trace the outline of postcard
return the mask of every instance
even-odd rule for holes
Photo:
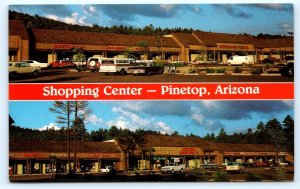
[[[270,4],[99,4],[9,5],[9,61],[8,65],[9,87],[9,182],[185,182],[294,181],[294,4]]]

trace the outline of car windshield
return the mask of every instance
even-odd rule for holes
[[[235,162],[231,162],[226,165],[230,166],[239,165]]]

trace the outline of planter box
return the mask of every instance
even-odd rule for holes
[[[231,75],[242,76],[251,76],[253,74],[249,73],[231,73]]]
[[[206,73],[206,75],[224,75],[224,73]]]

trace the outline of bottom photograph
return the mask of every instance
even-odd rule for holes
[[[218,101],[211,101],[9,101],[9,178],[11,182],[239,182],[294,181],[294,101],[290,100],[284,101],[255,101]]]

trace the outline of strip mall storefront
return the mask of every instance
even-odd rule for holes
[[[282,59],[282,52],[286,55],[294,55],[294,46],[293,37],[276,39],[257,39],[252,36],[246,36],[239,34],[228,34],[208,32],[194,32],[191,34],[174,34],[157,37],[148,35],[132,35],[88,32],[65,31],[57,30],[33,29],[30,38],[23,23],[10,20],[9,24],[10,28],[9,33],[9,59],[13,61],[19,61],[22,59],[34,59],[43,62],[52,62],[61,59],[68,59],[73,60],[74,52],[74,48],[80,48],[86,57],[86,59],[95,55],[100,55],[104,57],[108,57],[123,56],[127,53],[133,54],[137,59],[144,59],[177,60],[187,62],[194,61],[196,57],[200,56],[205,60],[214,60],[225,63],[230,56],[235,55],[253,55],[255,62],[271,57]]]
[[[169,163],[174,162],[181,164],[185,164],[187,168],[192,169],[198,167],[202,164],[212,163],[220,165],[225,162],[233,161],[240,162],[251,162],[285,161],[283,160],[293,161],[293,156],[287,152],[276,153],[274,146],[270,145],[248,144],[228,144],[224,143],[220,144],[211,142],[204,141],[198,138],[186,137],[158,136],[146,136],[141,140],[137,140],[133,143],[131,139],[130,145],[124,144],[120,144],[120,140],[116,138],[113,142],[85,142],[85,145],[92,150],[80,147],[80,144],[75,158],[75,154],[71,150],[70,157],[70,169],[83,172],[87,171],[97,173],[102,168],[106,168],[111,166],[119,170],[129,171],[136,170],[160,170],[161,167]],[[12,142],[10,145],[9,160],[9,164],[13,174],[44,174],[51,173],[52,169],[59,173],[65,173],[69,171],[68,162],[68,152],[57,152],[57,148],[60,148],[58,141],[56,146],[42,142],[48,152],[45,152],[42,145],[38,150],[33,144],[23,151],[22,142]],[[257,149],[256,152],[251,149]],[[95,148],[98,143],[100,144]]]
[[[9,154],[9,158],[10,160],[9,164],[12,169],[14,174],[42,174],[51,173],[52,168],[58,173],[64,173],[69,171],[68,162],[68,153],[42,153],[36,152],[26,153],[18,152],[14,152]],[[76,153],[76,164],[77,170],[83,172],[87,171],[100,172],[100,169],[110,166],[117,167],[121,167],[120,162],[121,156],[120,158],[121,153]],[[74,169],[74,155],[73,152],[70,156],[71,164],[70,162],[71,169]]]

